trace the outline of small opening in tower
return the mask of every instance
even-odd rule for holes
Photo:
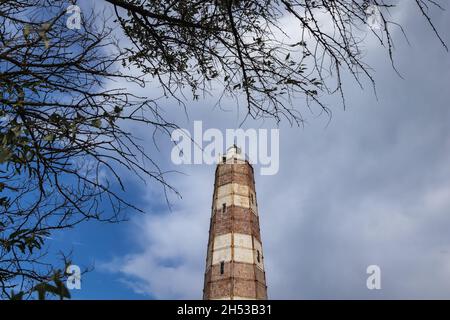
[[[222,162],[225,163],[226,162],[226,158],[224,155],[222,158]]]
[[[257,262],[260,263],[260,253],[258,249],[257,252]]]
[[[250,195],[251,203],[252,204],[254,204],[254,200],[252,192]]]
[[[224,262],[223,260],[220,264],[220,274],[224,274]]]
[[[223,203],[222,208],[222,212],[225,213],[226,213],[226,203]]]
[[[237,158],[234,158],[233,160],[234,164],[237,164]]]

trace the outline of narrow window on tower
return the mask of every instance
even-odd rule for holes
[[[222,158],[222,162],[225,163],[226,162],[226,158],[224,155]]]
[[[237,158],[234,158],[233,160],[235,165],[237,162]]]
[[[220,264],[220,273],[221,275],[224,274],[224,262],[223,260]]]
[[[260,253],[258,249],[257,252],[257,262],[260,263]]]
[[[226,205],[227,204],[223,203],[222,207],[222,211],[225,215],[226,211]]]
[[[252,192],[250,195],[251,203],[252,205],[254,202],[254,200]]]

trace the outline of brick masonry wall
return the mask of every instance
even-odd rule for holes
[[[205,299],[231,299],[235,298],[258,299],[267,299],[267,289],[265,279],[265,274],[261,262],[259,267],[256,262],[252,263],[241,262],[235,261],[233,252],[234,242],[231,242],[231,261],[212,264],[212,260],[214,240],[217,236],[232,234],[241,234],[250,235],[261,244],[261,238],[259,224],[259,218],[252,208],[247,208],[236,205],[227,206],[224,213],[219,203],[219,209],[215,209],[214,203],[218,188],[233,183],[248,187],[249,192],[255,195],[254,201],[256,202],[256,197],[253,170],[252,166],[248,163],[240,164],[228,164],[219,164],[216,169],[212,213],[210,224],[209,238],[203,297]],[[253,249],[256,257],[256,248],[254,245]],[[263,260],[262,252],[258,251],[258,252]]]
[[[205,274],[205,284],[204,298],[209,299],[220,298],[230,296],[232,290],[234,296],[261,299],[267,299],[267,297],[264,272],[253,264],[234,262],[228,262],[224,264],[224,273],[220,274],[220,265],[217,264],[212,266]]]

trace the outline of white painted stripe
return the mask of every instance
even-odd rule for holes
[[[256,195],[248,186],[232,182],[228,184],[218,187],[215,196],[213,208],[217,210],[222,210],[224,203],[227,207],[233,205],[246,208],[252,208],[254,213],[257,215]]]
[[[212,249],[212,261],[208,260],[207,264],[212,263],[212,265],[219,264],[222,262],[228,262],[233,261],[254,264],[262,270],[264,270],[262,247],[261,243],[256,238],[246,234],[234,233],[235,234],[230,233],[221,235],[214,237]],[[232,254],[232,247],[233,245],[234,254]],[[259,263],[258,260],[258,251],[259,253]]]

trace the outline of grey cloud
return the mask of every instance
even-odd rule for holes
[[[397,66],[405,79],[395,74],[382,51],[369,49],[368,58],[376,71],[378,101],[368,87],[363,91],[347,86],[348,109],[343,111],[337,98],[329,99],[334,114],[329,126],[325,117],[311,117],[304,128],[281,127],[280,170],[276,176],[256,176],[269,297],[274,299],[347,298],[450,298],[450,89],[450,59],[421,21],[413,21],[406,16],[405,22],[412,47],[403,42],[396,49]],[[211,166],[186,166],[178,169],[189,174],[172,177],[170,182],[177,185],[183,196],[172,213],[160,212],[137,218],[132,231],[136,234],[138,250],[107,264],[109,270],[115,272],[137,291],[161,298],[201,298],[214,170]],[[174,112],[173,117],[187,124],[200,118],[209,127],[235,127],[235,114],[211,110],[205,101],[199,108],[191,111],[189,121]],[[366,287],[366,267],[371,264],[380,265],[382,273],[382,290],[369,291]],[[438,27],[445,32],[450,29],[449,12],[437,18]],[[165,146],[160,155],[162,161],[170,161],[170,146]],[[148,186],[149,197],[154,198],[153,188]]]

